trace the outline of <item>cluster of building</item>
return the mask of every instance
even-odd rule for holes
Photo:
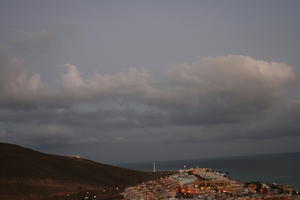
[[[126,199],[133,200],[162,200],[166,199],[171,200],[184,199],[201,200],[220,199],[229,200],[233,199],[242,200],[290,200],[299,199],[299,191],[297,191],[293,188],[288,186],[275,184],[269,185],[256,182],[246,184],[231,178],[225,174],[213,170],[208,168],[192,168],[177,171],[172,175],[153,181],[146,182],[135,186],[125,188],[124,192],[122,194]]]
[[[158,180],[146,182],[139,185],[125,188],[124,192],[122,194],[124,197],[130,200],[135,200],[140,199],[148,200],[165,199],[169,199],[176,196],[177,191],[180,186],[179,182],[169,177],[165,177]]]

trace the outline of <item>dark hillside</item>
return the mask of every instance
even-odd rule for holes
[[[135,184],[140,182],[157,178],[164,173],[159,173],[141,172],[122,168],[103,164],[80,158],[46,154],[11,144],[0,143],[0,199],[5,196],[5,199],[39,199],[54,196],[52,199],[65,199],[66,195],[74,194],[74,197],[69,199],[80,199],[79,195],[86,191],[90,191],[89,193],[96,193],[102,197],[99,199],[117,195],[124,187]],[[65,198],[60,198],[61,195]]]

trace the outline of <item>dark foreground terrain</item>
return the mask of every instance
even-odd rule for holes
[[[64,199],[84,199],[85,197],[89,199],[119,199],[123,198],[119,194],[125,187],[149,180],[158,178],[167,174],[163,172],[156,173],[136,171],[112,166],[99,163],[85,159],[65,156],[52,155],[39,152],[11,144],[0,143],[0,199],[11,200],[36,200],[41,199],[48,200],[53,199],[57,200]]]

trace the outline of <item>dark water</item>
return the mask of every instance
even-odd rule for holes
[[[212,168],[216,170],[224,172],[228,172],[230,176],[234,178],[245,182],[250,181],[259,181],[269,183],[275,182],[277,183],[288,184],[300,189],[300,153],[291,153],[287,154],[262,155],[254,156],[231,157],[223,158],[215,158],[209,159],[189,160],[167,161],[156,161],[156,170],[173,170],[183,168],[184,164],[188,168],[193,167],[197,167]],[[145,162],[141,163],[134,163],[120,164],[120,166],[132,169],[145,171],[149,171],[153,170],[153,166],[152,162]]]

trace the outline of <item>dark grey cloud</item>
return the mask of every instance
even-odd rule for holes
[[[33,1],[17,2],[0,1],[0,140],[15,143],[56,153],[92,155],[92,160],[104,158],[109,161],[121,159],[141,160],[173,158],[198,155],[203,156],[226,154],[296,151],[300,151],[298,120],[299,122],[299,63],[298,54],[300,50],[299,29],[299,3],[247,1],[242,3],[232,2],[195,1],[191,3],[173,2],[163,3],[159,1],[154,3],[130,1],[125,3],[107,2],[86,3],[82,1],[70,3],[61,0],[58,4],[50,1],[37,4]]]
[[[167,145],[215,142],[238,140],[257,140],[290,137],[298,137],[300,129],[295,124],[300,118],[300,109],[299,102],[290,100],[288,96],[289,91],[298,85],[298,76],[292,67],[284,63],[260,61],[250,57],[234,55],[208,58],[189,64],[181,64],[170,68],[163,81],[158,80],[149,72],[145,70],[132,68],[127,71],[114,74],[104,74],[96,73],[86,78],[74,64],[64,64],[66,71],[61,75],[58,87],[54,87],[44,82],[39,74],[31,74],[22,60],[1,52],[0,57],[1,70],[0,81],[0,105],[1,137],[3,141],[11,142],[37,148],[55,149],[89,145],[107,145],[143,143],[163,144]]]

